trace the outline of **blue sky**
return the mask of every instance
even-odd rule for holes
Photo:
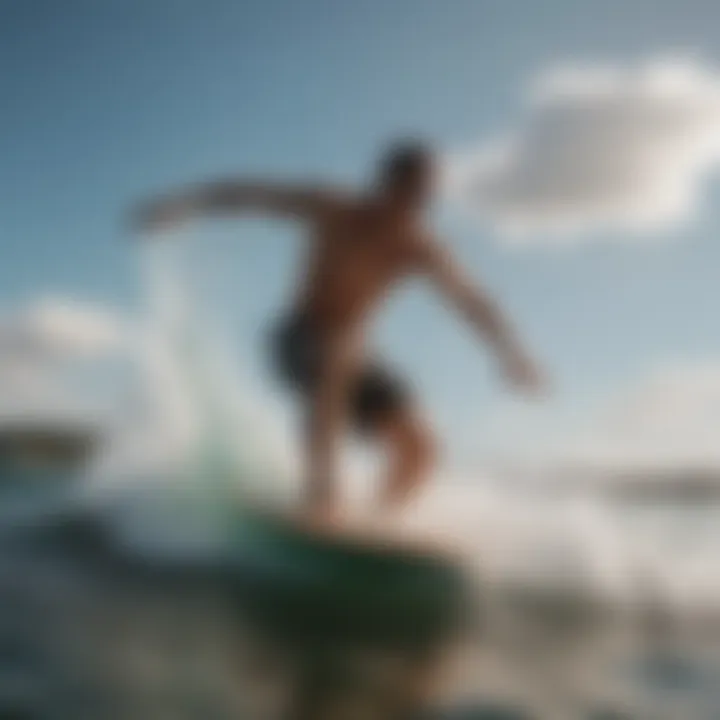
[[[717,34],[720,8],[711,2],[530,0],[362,0],[103,0],[4,2],[0,7],[0,176],[2,261],[0,265],[0,306],[13,307],[39,294],[58,294],[104,302],[128,310],[139,306],[138,259],[122,224],[129,203],[151,191],[216,174],[320,175],[362,182],[381,144],[396,135],[413,131],[450,150],[502,133],[517,121],[525,87],[542,68],[560,62],[625,62],[674,51],[698,51],[711,65],[720,61]],[[489,229],[444,212],[438,222],[474,273],[495,289],[555,378],[558,398],[532,413],[530,428],[566,428],[593,403],[639,376],[656,363],[720,356],[720,336],[714,310],[720,300],[717,186],[710,184],[700,215],[663,243],[600,242],[561,249],[508,250]],[[401,291],[377,326],[377,341],[416,383],[455,455],[470,457],[501,444],[494,416],[501,395],[483,352],[423,287]],[[282,305],[301,244],[298,234],[283,226],[240,222],[196,231],[215,267],[216,291],[236,335],[240,360],[262,378],[262,327]]]

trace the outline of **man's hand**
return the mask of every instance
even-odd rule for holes
[[[132,212],[131,219],[132,230],[141,234],[158,232],[176,227],[189,218],[190,208],[187,199],[172,196],[156,199],[143,203]]]
[[[542,395],[548,388],[547,380],[542,371],[529,357],[518,351],[512,351],[504,355],[501,359],[501,369],[505,378],[514,388],[534,397]]]

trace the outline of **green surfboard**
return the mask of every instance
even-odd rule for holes
[[[280,687],[290,703],[276,716],[293,720],[318,720],[350,718],[382,720],[416,717],[432,700],[431,690],[441,672],[445,657],[473,614],[472,599],[462,568],[451,557],[402,544],[338,532],[317,534],[273,513],[246,510],[238,519],[233,547],[233,593],[241,622],[239,636],[247,643],[250,634],[259,653],[256,657],[273,656],[286,671]],[[257,663],[252,659],[243,673],[249,698],[256,684],[252,670]]]
[[[233,541],[233,565],[237,568],[238,586],[246,609],[254,619],[270,632],[294,639],[328,637],[350,641],[409,646],[423,646],[434,643],[454,629],[470,599],[469,589],[461,565],[449,556],[410,544],[355,534],[313,533],[278,514],[246,510],[239,515]]]

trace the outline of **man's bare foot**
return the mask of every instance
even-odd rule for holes
[[[310,508],[298,516],[298,522],[302,528],[310,532],[335,533],[340,529],[343,524],[340,509],[333,506],[323,506],[325,507]]]

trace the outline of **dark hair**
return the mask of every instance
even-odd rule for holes
[[[411,180],[423,175],[433,166],[433,153],[427,144],[414,140],[396,142],[388,148],[383,156],[380,169],[383,181],[393,183],[401,183],[407,180]]]

